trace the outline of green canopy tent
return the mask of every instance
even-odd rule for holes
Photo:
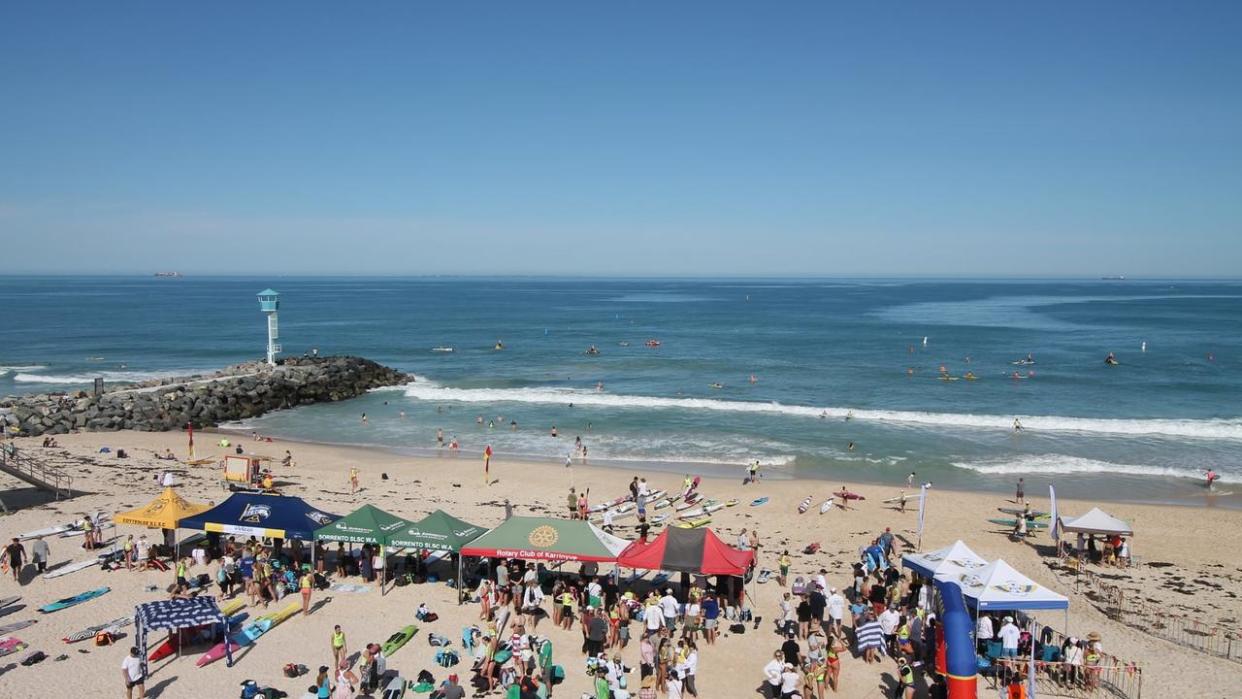
[[[514,516],[461,549],[463,555],[557,562],[573,561],[596,562],[616,562],[621,552],[629,545],[629,541],[608,534],[587,521],[537,517]]]
[[[410,523],[398,530],[391,533],[389,540],[391,545],[421,550],[440,551],[454,554],[457,559],[458,600],[461,601],[462,559],[460,553],[463,547],[483,535],[487,530],[483,527],[466,522],[446,513],[442,510],[436,510],[417,522]]]
[[[364,505],[353,512],[315,531],[313,537],[315,541],[335,541],[353,544],[369,544],[381,547],[381,556],[386,554],[385,550],[388,546],[395,545],[392,541],[392,534],[414,524],[409,521],[370,505]],[[380,591],[385,592],[382,578]]]

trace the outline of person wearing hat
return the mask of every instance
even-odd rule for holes
[[[766,699],[776,699],[781,696],[781,679],[785,664],[783,651],[778,649],[773,654],[773,658],[764,667],[765,682],[762,686]]]
[[[464,699],[466,695],[464,688],[458,684],[458,675],[454,673],[449,675],[440,691],[440,696],[444,699]]]
[[[329,699],[331,692],[329,669],[328,665],[323,665],[318,668],[318,673],[315,683],[316,699]]]
[[[781,699],[791,699],[799,693],[803,684],[801,675],[794,664],[785,662],[780,677],[780,695]]]
[[[659,605],[660,611],[664,618],[664,626],[670,633],[675,630],[677,613],[679,608],[678,600],[673,595],[673,589],[670,587],[665,589],[665,594],[659,600]]]
[[[1005,616],[1002,621],[1002,625],[997,634],[1002,643],[1001,657],[1016,657],[1018,653],[1018,646],[1021,635],[1021,631],[1014,623],[1013,617],[1009,616]]]

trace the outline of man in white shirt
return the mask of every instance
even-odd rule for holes
[[[601,529],[606,532],[612,534],[614,530],[613,522],[614,518],[612,509],[607,509],[603,515]]]
[[[638,487],[638,492],[645,497],[649,497],[650,493],[649,487],[645,479],[646,478],[641,478]]]
[[[780,688],[781,696],[792,696],[793,692],[801,690],[801,677],[795,669],[793,665],[789,663],[785,663],[781,675],[781,681]]]
[[[1017,657],[1018,645],[1021,634],[1019,629],[1013,622],[1013,617],[1004,617],[1003,623],[997,634],[1002,643],[1002,657]]]
[[[644,608],[644,619],[645,627],[649,635],[654,635],[658,633],[663,624],[663,616],[662,611],[659,605],[649,605]]]
[[[843,625],[843,618],[847,603],[845,597],[835,588],[830,588],[831,593],[827,601],[829,615],[838,635],[841,636]]]
[[[977,649],[980,654],[986,656],[988,642],[993,639],[993,623],[991,617],[986,614],[981,614],[978,619],[976,633]]]
[[[896,610],[892,607],[888,607],[879,616],[877,620],[880,626],[886,646],[891,657],[897,657],[896,638],[896,633],[897,627],[900,621],[900,616]]]
[[[774,654],[773,659],[765,665],[764,670],[766,683],[764,685],[767,699],[775,699],[781,696],[781,678],[784,667],[784,654],[778,649]]]
[[[142,668],[142,663],[138,647],[131,647],[129,653],[122,663],[123,678],[125,682],[127,699],[134,699],[133,690],[137,687],[137,699],[143,699],[145,695],[145,678]]]
[[[659,599],[659,606],[664,619],[664,626],[669,629],[670,633],[675,629],[675,624],[679,606],[677,599],[672,594],[672,588],[666,588],[664,596]]]

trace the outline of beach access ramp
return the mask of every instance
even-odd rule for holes
[[[67,472],[57,467],[48,464],[11,444],[0,445],[0,471],[36,487],[53,493],[57,500],[62,497],[72,497],[72,476]]]

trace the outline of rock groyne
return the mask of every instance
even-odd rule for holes
[[[13,396],[0,400],[0,419],[26,437],[76,431],[110,431],[121,430],[160,431],[180,429],[192,422],[196,429],[253,417],[278,409],[352,398],[374,388],[398,385],[413,380],[409,375],[363,358],[350,356],[288,358],[274,367],[258,362],[232,366],[213,374],[163,379],[136,384],[112,385],[98,395],[85,391],[69,393]]]

